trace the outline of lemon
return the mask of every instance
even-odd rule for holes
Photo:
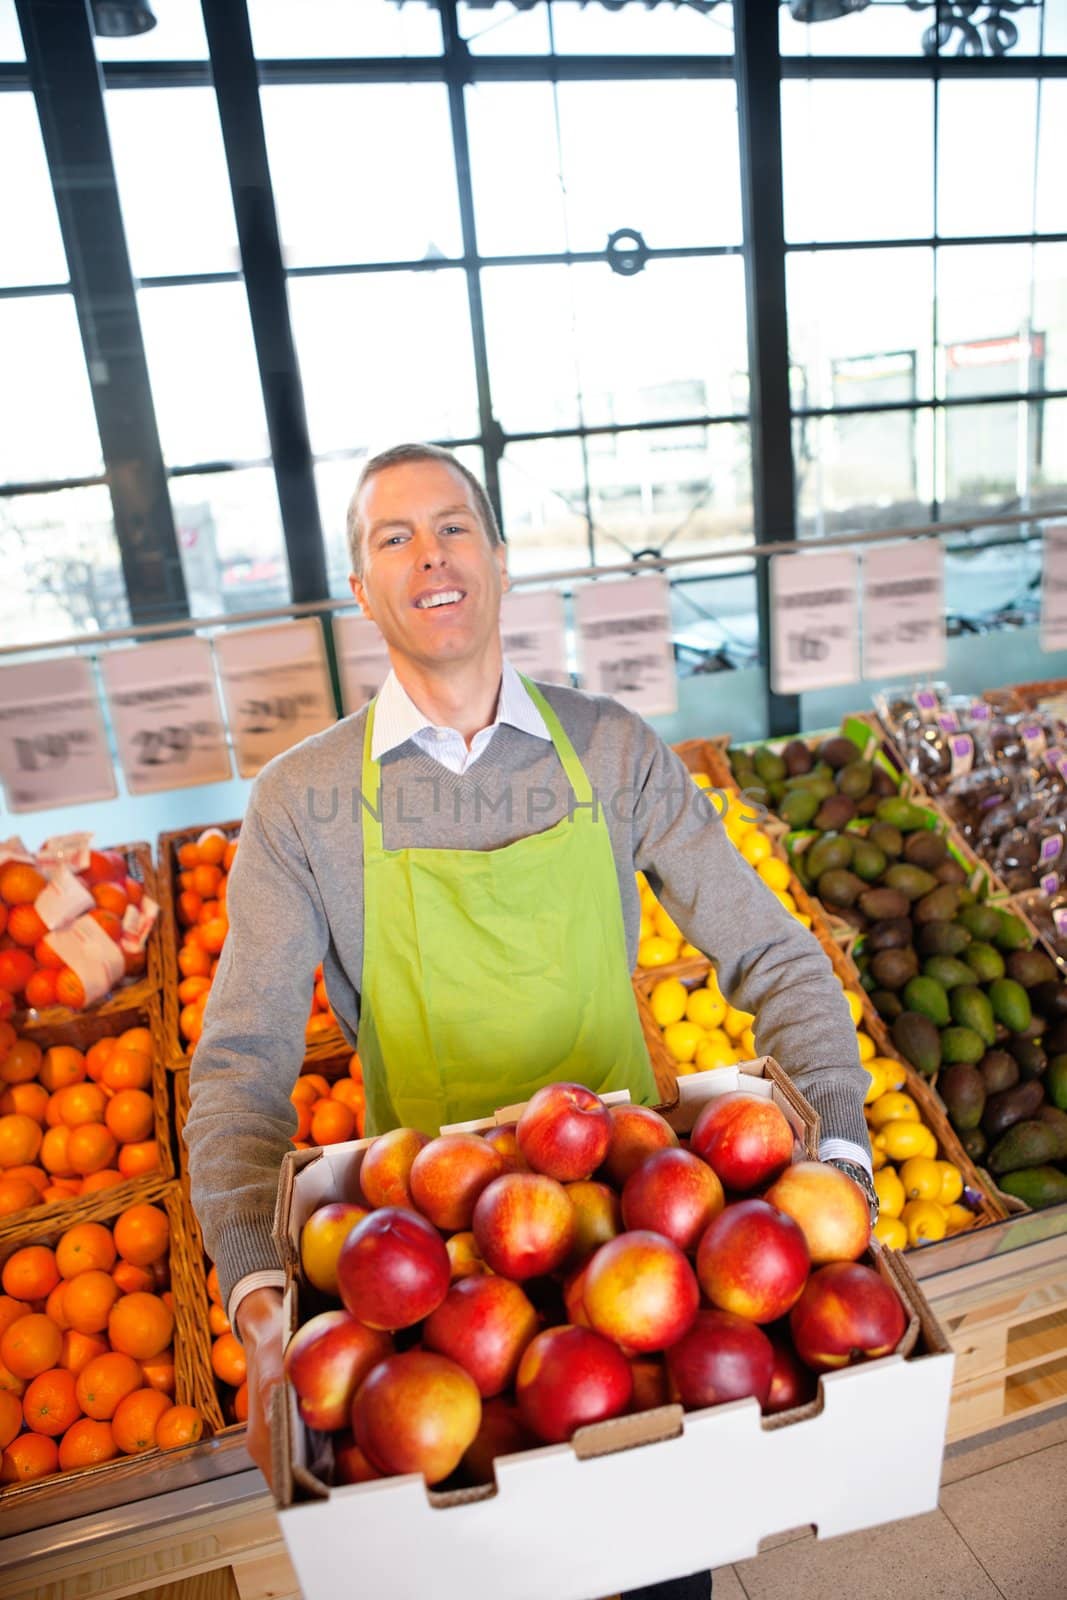
[[[756,867],[772,855],[773,851],[772,843],[766,835],[755,828],[744,836],[741,846],[741,853],[743,857],[751,866]]]
[[[635,880],[639,893],[649,888],[646,876],[640,869],[635,872]]]
[[[712,780],[708,774],[701,772],[691,774],[692,781],[698,788],[706,790],[713,787]]]
[[[885,1247],[896,1250],[902,1250],[908,1247],[909,1241],[908,1228],[897,1217],[881,1216],[872,1229],[872,1234]]]
[[[889,1220],[899,1218],[907,1199],[903,1184],[893,1168],[886,1166],[874,1174],[874,1187],[878,1198],[881,1215]]]
[[[680,952],[680,959],[687,960],[699,960],[704,959],[704,953],[692,944],[687,941],[682,946]]]
[[[927,1199],[916,1199],[908,1202],[902,1213],[901,1220],[907,1229],[909,1244],[915,1245],[944,1239],[947,1229],[947,1222],[944,1210],[935,1201]]]
[[[727,1005],[722,996],[703,986],[688,994],[685,1010],[686,1018],[704,1029],[718,1029],[726,1015]]]
[[[922,1156],[914,1156],[905,1160],[899,1171],[899,1177],[908,1200],[922,1200],[937,1201],[940,1195],[942,1182],[942,1173],[939,1163],[934,1159]]]
[[[728,1005],[722,1025],[729,1037],[734,1041],[738,1040],[745,1029],[751,1026],[755,1019],[753,1015]]]
[[[871,1156],[872,1162],[872,1171],[877,1172],[885,1167],[889,1163],[884,1151],[872,1144]]]
[[[811,929],[812,925],[812,919],[809,915],[796,911],[793,914],[795,920],[806,929]]]
[[[936,1163],[941,1173],[941,1185],[939,1193],[935,1196],[941,1204],[948,1206],[953,1204],[959,1200],[963,1192],[964,1185],[962,1176],[957,1167],[950,1162],[942,1159]]]
[[[780,892],[788,890],[791,880],[791,872],[788,864],[775,856],[769,856],[758,864],[757,870],[759,877],[772,891]]]
[[[863,999],[857,991],[850,989],[844,989],[843,994],[847,1004],[853,1025],[858,1027],[863,1017]]]
[[[860,1059],[861,1063],[865,1063],[875,1058],[877,1051],[873,1041],[865,1032],[857,1032],[856,1036]]]
[[[655,985],[649,997],[649,1006],[656,1021],[661,1028],[681,1020],[687,1014],[688,992],[678,978],[663,978]]]
[[[655,928],[651,915],[647,912],[642,910],[640,918],[639,935],[639,942],[643,942],[646,939],[655,936]]]
[[[907,1094],[894,1091],[885,1091],[869,1106],[868,1117],[872,1126],[880,1128],[889,1122],[903,1120],[920,1122],[920,1115],[918,1107],[914,1100]],[[871,1072],[875,1064],[870,1060],[866,1065],[866,1071]]]
[[[775,897],[784,908],[792,914],[796,913],[798,908],[792,895],[787,891],[771,891],[775,893]]]
[[[723,821],[728,833],[735,842],[754,828],[758,819],[747,800],[738,794],[730,793],[726,798],[726,805],[723,814]]]
[[[886,1091],[884,1071],[878,1060],[876,1059],[865,1063],[865,1068],[870,1077],[870,1083],[865,1095],[865,1106],[870,1106],[882,1097]]]
[[[738,1054],[727,1037],[720,1029],[715,1029],[700,1043],[697,1049],[695,1059],[696,1068],[701,1071],[711,1070],[735,1064],[739,1058]]]
[[[653,919],[657,934],[666,939],[673,941],[677,949],[684,941],[684,935],[662,905],[657,904],[653,914]]]
[[[677,1062],[690,1062],[694,1059],[698,1046],[706,1037],[704,1030],[690,1021],[679,1020],[668,1025],[663,1031],[664,1045]]]
[[[638,947],[637,958],[639,967],[654,968],[673,962],[677,956],[677,944],[655,934],[641,940]]]
[[[691,1075],[696,1073],[701,1069],[692,1062],[681,1062],[675,1064],[675,1070],[676,1076]]]
[[[962,1231],[975,1223],[976,1219],[975,1215],[967,1206],[957,1203],[950,1203],[944,1207],[948,1229],[950,1233]]]
[[[921,1122],[904,1119],[887,1122],[874,1136],[872,1143],[884,1152],[891,1161],[905,1161],[915,1156],[926,1154],[933,1137]],[[935,1155],[937,1141],[933,1141]]]
[[[753,1028],[749,1027],[742,1032],[737,1041],[737,1048],[742,1054],[742,1059],[754,1059],[759,1054],[754,1036]]]
[[[902,1089],[907,1080],[906,1068],[901,1062],[893,1058],[877,1056],[871,1061],[864,1064],[869,1072],[876,1066],[881,1073],[887,1090],[897,1090]]]
[[[705,985],[709,991],[717,996],[721,997],[721,991],[718,980],[716,968],[712,965],[709,970],[705,979]]]

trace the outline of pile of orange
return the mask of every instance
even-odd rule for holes
[[[0,1020],[0,1217],[42,1204],[63,1201],[158,1171],[161,1165],[152,1093],[153,1047],[148,1028],[138,1027],[100,1038],[84,1052],[72,1046],[56,1045],[45,1048],[29,1037],[20,1037],[9,1022]]]
[[[224,1408],[231,1421],[238,1423],[246,1422],[248,1417],[248,1395],[247,1366],[244,1348],[234,1335],[223,1305],[216,1266],[212,1264],[207,1275],[207,1288],[209,1299],[209,1328],[212,1335],[211,1365],[215,1376],[224,1387]]]
[[[78,1010],[86,1005],[86,996],[80,978],[54,951],[48,940],[48,929],[33,904],[48,880],[32,863],[9,861],[0,868],[0,1020],[9,1017],[19,1005],[39,1010],[58,1005]],[[140,906],[144,895],[143,883],[129,875],[126,858],[118,850],[91,851],[87,867],[77,875],[96,903],[88,913],[121,948],[122,921],[128,906]],[[127,976],[135,975],[145,968],[146,950],[122,951]]]
[[[310,1043],[333,1031],[336,1026],[336,1020],[326,993],[322,963],[314,971],[314,981],[311,1011],[306,1027],[306,1039]]]
[[[169,1223],[165,1209],[140,1203],[121,1212],[112,1223],[86,1222],[68,1227],[55,1244],[33,1243],[16,1248],[3,1264],[0,1285],[0,1484],[18,1483],[152,1449],[190,1444],[200,1438],[204,1423],[196,1407],[174,1403],[173,1313],[168,1269]]]
[[[298,1123],[292,1142],[298,1148],[309,1148],[363,1137],[365,1118],[365,1095],[362,1070],[358,1055],[353,1053],[348,1066],[348,1076],[339,1079],[332,1084],[322,1075],[314,1072],[304,1073],[299,1077],[290,1097],[297,1111]]]

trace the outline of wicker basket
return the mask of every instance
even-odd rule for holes
[[[80,1012],[61,1006],[24,1010],[15,1014],[11,1021],[18,1031],[36,1038],[41,1030],[86,1016],[109,1016],[147,1002],[148,998],[159,993],[162,981],[162,927],[164,920],[160,891],[149,845],[143,841],[111,847],[125,855],[128,875],[143,883],[146,894],[160,904],[160,915],[146,942],[146,968],[141,974],[122,979],[106,998]]]
[[[1067,679],[1062,677],[1051,679],[1030,681],[987,692],[984,697],[1006,713],[1038,710],[1041,701],[1067,696]]]
[[[203,1400],[211,1376],[197,1332],[198,1307],[193,1253],[177,1183],[156,1182],[137,1197],[139,1201],[150,1201],[166,1210],[170,1226],[169,1256],[174,1317],[175,1403],[195,1405],[201,1410],[208,1430],[213,1419]],[[0,1514],[26,1504],[55,1505],[58,1520],[73,1488],[92,1484],[129,1482],[129,1501],[153,1494],[152,1480],[163,1453],[154,1449],[135,1456],[121,1457],[104,1464],[61,1473],[22,1484],[0,1486]],[[65,1228],[78,1221],[112,1222],[130,1201],[117,1199],[117,1190],[106,1191],[111,1206],[90,1216],[84,1210],[57,1223],[45,1224],[39,1211],[16,1232],[0,1241],[0,1264],[24,1244],[54,1245]]]
[[[175,1169],[171,1145],[168,1076],[163,1066],[162,1030],[157,996],[149,996],[142,1005],[102,1015],[89,1012],[72,1014],[68,1020],[34,1030],[33,1038],[44,1050],[53,1045],[68,1045],[84,1051],[101,1038],[116,1036],[131,1027],[148,1027],[152,1040],[153,1065],[151,1087],[154,1117],[154,1136],[159,1145],[160,1168],[156,1171],[68,1201],[56,1201],[0,1218],[0,1243],[31,1224],[34,1228],[65,1227],[76,1221],[92,1220],[145,1198],[147,1192],[174,1178]]]

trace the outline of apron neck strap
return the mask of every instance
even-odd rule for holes
[[[381,854],[383,850],[380,765],[371,755],[377,696],[369,702],[366,717],[362,756],[361,798],[362,830],[365,850],[369,847],[375,854]]]
[[[531,680],[520,674],[522,682],[535,706],[543,718],[550,734],[552,742],[577,801],[588,807],[592,799],[592,787],[588,777],[567,734],[555,713],[541,692]]]

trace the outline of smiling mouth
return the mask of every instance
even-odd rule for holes
[[[458,589],[445,589],[426,595],[422,596],[416,600],[415,605],[417,609],[438,609],[451,607],[461,602],[465,597],[465,592]]]

